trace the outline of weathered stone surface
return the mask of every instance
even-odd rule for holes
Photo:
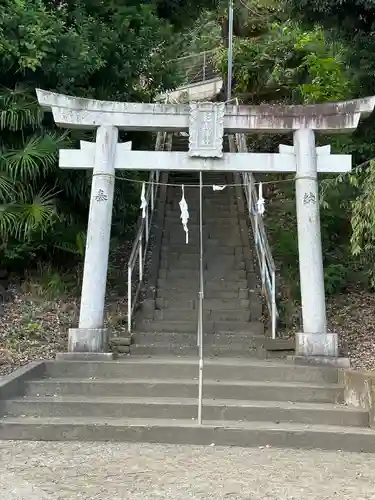
[[[126,130],[189,130],[189,105],[127,103],[103,101],[73,97],[37,89],[38,102],[47,110],[52,110],[56,124],[66,127],[87,128],[95,128],[99,125],[114,125]],[[275,133],[296,130],[300,128],[309,128],[329,132],[346,132],[357,127],[361,114],[368,114],[372,112],[375,104],[375,96],[349,101],[303,106],[299,105],[285,106],[264,105],[256,106],[233,106],[227,105],[224,120],[224,130],[233,133]]]
[[[297,332],[295,338],[295,348],[297,356],[313,356],[338,357],[339,352],[338,349],[338,339],[336,333],[307,333]]]
[[[86,353],[107,352],[108,338],[109,333],[108,329],[102,328],[69,328],[68,350],[69,352]]]
[[[190,103],[190,110],[189,135],[189,156],[193,157],[210,158],[223,158],[223,152],[224,115],[225,106],[223,103]]]
[[[369,422],[371,427],[375,427],[375,373],[371,372],[362,372],[351,370],[344,370],[339,373],[340,382],[344,385],[344,393],[345,403],[349,406],[360,409],[363,409],[369,412]]]
[[[0,381],[0,401],[13,397],[18,396],[23,394],[25,389],[25,382],[33,378],[40,377],[44,375],[45,368],[45,364],[41,360],[36,362],[30,362],[25,366],[21,367],[14,371],[10,374],[4,377]],[[0,414],[1,412],[1,406],[0,408]]]
[[[118,345],[114,347],[114,352],[121,354],[129,354],[130,352],[130,346],[128,345]]]
[[[302,356],[298,355],[296,356],[288,356],[288,359],[296,364],[301,365],[307,365],[326,366],[338,368],[346,369],[350,368],[350,359],[347,357],[315,356],[311,355]]]
[[[110,339],[110,344],[113,346],[128,346],[131,344],[131,340],[130,336],[126,337],[114,337]]]
[[[111,361],[113,358],[113,353],[109,352],[65,352],[61,353],[56,353],[56,361]]]

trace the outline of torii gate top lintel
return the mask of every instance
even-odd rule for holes
[[[40,105],[46,110],[51,110],[54,116],[55,122],[62,127],[92,129],[102,125],[115,126],[123,130],[164,131],[188,131],[191,106],[186,104],[138,103],[114,102],[74,97],[37,89],[37,95]],[[303,128],[332,133],[344,133],[357,128],[361,115],[369,115],[375,107],[375,96],[369,97],[340,102],[311,105],[261,105],[255,106],[235,105],[225,105],[224,117],[224,131],[232,133],[279,133],[297,130]],[[216,106],[224,106],[222,102]]]

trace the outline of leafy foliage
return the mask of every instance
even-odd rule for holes
[[[63,172],[57,167],[58,150],[63,147],[76,147],[79,139],[93,140],[93,134],[60,130],[56,129],[50,116],[44,116],[35,96],[36,87],[79,96],[128,101],[151,101],[159,90],[173,86],[175,80],[174,65],[164,63],[175,55],[174,27],[163,19],[163,12],[173,19],[173,9],[167,9],[167,4],[186,9],[186,2],[134,1],[125,2],[118,0],[103,2],[88,0],[67,1],[59,4],[52,0],[3,0],[0,8],[0,262],[18,264],[21,260],[58,259],[61,253],[73,254],[79,258],[83,256],[91,180],[90,172]],[[116,183],[113,228],[114,237],[124,234],[131,229],[138,211],[138,186],[120,180]],[[132,140],[135,146],[151,144],[153,138],[132,134],[123,134],[120,140]],[[192,8],[189,14],[192,20],[199,14]]]
[[[353,70],[353,79],[357,95],[375,94],[374,78],[375,74],[375,62],[373,56],[375,45],[375,0],[317,0],[313,2],[306,0],[286,0],[286,6],[294,19],[302,20],[308,27],[317,24],[323,26],[334,40],[341,39],[348,48],[348,61]]]
[[[306,103],[327,101],[332,99],[337,100],[344,98],[350,90],[350,75],[345,66],[342,47],[333,46],[328,43],[322,30],[317,28],[309,32],[304,31],[297,23],[291,21],[271,23],[267,32],[254,38],[236,38],[234,44],[234,77],[237,95],[246,102],[258,103],[271,101],[276,102],[283,101],[293,103],[302,102]],[[227,70],[227,50],[223,49],[218,53],[217,62],[218,66],[224,74]]]

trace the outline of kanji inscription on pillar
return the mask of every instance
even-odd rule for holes
[[[304,194],[303,201],[304,205],[316,204],[316,197],[314,193],[310,192]]]
[[[224,117],[225,103],[219,103],[204,102],[200,103],[190,103],[189,130],[189,156],[193,157],[212,158],[223,158],[223,152]]]
[[[96,196],[95,194],[95,200],[99,203],[101,203],[107,201],[108,197],[102,189],[100,189],[97,192]]]

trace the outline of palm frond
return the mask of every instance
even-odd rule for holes
[[[15,191],[14,184],[12,180],[7,173],[0,170],[0,201],[5,202],[6,200],[9,201],[12,196],[15,195]]]
[[[18,131],[28,126],[34,128],[38,127],[41,123],[43,118],[43,111],[39,105],[35,95],[35,92],[28,89],[27,87],[18,85],[13,89],[9,89],[4,87],[0,87],[0,130],[8,129],[12,131]]]
[[[2,153],[0,160],[4,168],[14,180],[19,180],[22,182],[32,182],[44,175],[54,167],[56,163],[58,153],[60,137],[55,134],[47,134],[43,136],[33,136],[28,138],[24,144],[22,149],[11,149]]]
[[[18,225],[19,218],[17,212],[11,204],[0,204],[0,240],[1,244],[6,243],[11,236],[12,236],[14,232],[14,228]]]
[[[28,240],[33,233],[38,232],[43,236],[52,225],[57,217],[55,202],[55,198],[57,193],[53,190],[49,190],[44,186],[34,197],[31,203],[26,203],[19,206],[19,216],[17,219],[17,224],[15,230],[15,236],[21,240]]]

